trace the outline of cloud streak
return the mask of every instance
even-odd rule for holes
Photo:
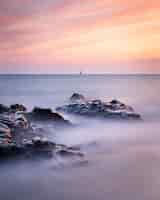
[[[133,0],[100,0],[44,0],[0,0],[0,41],[1,45],[0,52],[0,70],[4,72],[3,66],[13,65],[14,66],[19,65],[23,66],[26,62],[34,68],[34,66],[41,65],[56,66],[46,69],[50,71],[61,69],[62,72],[64,68],[56,67],[64,65],[68,66],[68,71],[72,70],[71,65],[86,65],[95,66],[102,65],[102,71],[108,70],[105,66],[109,64],[122,63],[126,62],[130,63],[137,60],[149,61],[160,59],[160,3],[156,0]],[[149,70],[143,65],[140,71]],[[38,67],[32,70],[38,72]],[[88,71],[93,72],[92,67]],[[128,70],[135,71],[133,69],[128,68]],[[122,68],[122,72],[127,69]]]

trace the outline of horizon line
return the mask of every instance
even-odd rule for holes
[[[58,75],[67,75],[65,76],[70,75],[84,76],[89,75],[160,75],[160,73],[144,73],[140,72],[138,73],[81,73],[83,74],[77,73],[0,73],[0,76],[10,75],[10,76],[14,75],[13,76],[17,75],[17,76],[21,75],[19,76],[26,75],[26,76],[33,75],[37,76],[40,75],[38,76],[43,75],[49,76]]]

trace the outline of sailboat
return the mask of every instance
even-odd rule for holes
[[[82,76],[83,74],[82,70],[81,69],[79,75]]]

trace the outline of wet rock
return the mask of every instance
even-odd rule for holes
[[[14,104],[10,106],[10,112],[15,112],[13,113],[20,112],[26,112],[27,110],[27,109],[24,105],[20,104]]]
[[[21,114],[18,114],[15,118],[15,127],[22,129],[26,129],[29,128],[29,123],[25,116]]]
[[[54,122],[55,124],[59,124],[70,125],[70,122],[69,121],[64,119],[63,116],[58,113],[54,112],[52,112],[52,110],[48,108],[41,108],[35,107],[31,113],[27,113],[26,115],[30,121],[37,121],[50,122]]]
[[[76,114],[84,116],[99,117],[101,117],[109,119],[139,119],[141,118],[140,114],[136,113],[132,107],[125,104],[115,99],[109,102],[104,102],[98,99],[99,100],[95,99],[97,100],[92,100],[81,103],[73,103],[59,107],[56,110],[63,112],[71,113],[72,114]]]
[[[27,108],[23,105],[21,104],[14,104],[9,107],[3,106],[5,105],[0,104],[0,122],[2,122],[10,127],[12,126],[13,128],[16,124],[17,129],[18,127],[22,128],[26,128],[30,125],[28,124],[36,121],[37,122],[48,122],[53,123],[56,125],[71,125],[71,123],[67,120],[64,119],[62,115],[56,112],[54,112],[49,108],[42,108],[36,107],[31,111],[33,112],[27,112]]]
[[[83,153],[75,151],[73,151],[69,149],[62,149],[57,152],[58,154],[59,155],[64,157],[68,157],[75,156],[82,157],[85,155]]]
[[[17,143],[17,144],[21,143],[21,139],[23,136],[22,132],[23,133],[25,133],[29,136],[30,134],[29,129],[30,131],[30,127],[28,122],[24,116],[20,116],[16,114],[11,114],[13,115],[6,115],[0,116],[0,144],[4,144],[13,143],[15,140]],[[33,135],[32,133],[31,135]]]
[[[41,138],[38,136],[37,136],[32,139],[32,143],[35,148],[42,148],[46,147],[49,148],[53,148],[57,145],[55,143],[50,141],[46,138],[45,137]]]
[[[0,123],[0,135],[5,135],[7,137],[11,138],[11,131],[9,127],[7,125]]]
[[[21,114],[14,114],[12,115],[6,115],[0,116],[0,123],[4,125],[6,125],[11,129],[18,128],[25,129],[29,127],[29,124],[26,118]]]
[[[85,97],[81,94],[77,93],[72,93],[74,94],[70,97],[70,101],[73,102],[81,102],[85,101]]]
[[[11,134],[11,130],[7,125],[2,123],[1,121],[0,124],[0,144],[7,143],[9,143],[10,142],[12,137]]]
[[[63,157],[80,157],[78,158],[85,156],[80,151],[76,151],[73,149],[71,149],[64,145],[59,145],[53,142],[48,140],[47,138],[42,138],[37,136],[30,140],[25,139],[24,138],[23,143],[19,144],[15,143],[9,143],[1,144],[0,142],[0,158],[12,158],[16,157],[25,158],[52,158],[56,156],[57,155]]]
[[[21,104],[13,104],[9,108],[1,105],[0,108],[0,150],[0,159],[20,158],[24,159],[29,158],[55,158],[55,156],[60,157],[72,158],[72,157],[76,158],[80,158],[80,161],[83,155],[81,152],[73,147],[67,147],[66,145],[58,144],[48,140],[44,135],[45,133],[47,136],[47,127],[50,127],[51,124],[54,128],[58,125],[66,125],[70,125],[69,121],[65,120],[61,114],[54,112],[50,109],[47,109],[35,107],[32,112],[26,112],[27,109]],[[39,125],[43,126],[40,130],[35,128]]]
[[[2,143],[4,144],[0,144],[0,158],[3,159],[1,158],[5,159],[5,160],[15,156],[17,156],[23,153],[24,152],[24,148],[21,148],[23,147],[17,145],[13,143]]]
[[[14,126],[14,120],[13,120],[7,115],[1,115],[0,118],[0,123],[1,123],[8,126],[9,128],[13,128]]]
[[[6,106],[2,104],[0,104],[0,113],[4,113],[9,112],[9,107]]]
[[[109,103],[110,105],[113,110],[115,109],[116,110],[123,110],[134,111],[134,109],[130,106],[126,105],[123,103],[115,99],[114,99],[110,102]]]

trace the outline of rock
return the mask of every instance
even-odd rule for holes
[[[35,107],[31,113],[27,113],[27,115],[26,115],[30,121],[37,121],[50,122],[54,122],[55,124],[55,125],[60,123],[61,124],[68,125],[70,124],[69,121],[64,119],[63,116],[58,113],[54,112],[51,111],[53,110],[46,108],[41,108]]]
[[[6,125],[11,129],[18,128],[25,129],[29,127],[29,124],[27,120],[24,115],[20,114],[14,114],[12,115],[0,116],[0,123]]]
[[[4,113],[9,112],[9,107],[6,106],[2,104],[0,104],[0,113]]]
[[[13,128],[15,124],[14,125],[14,120],[13,120],[7,115],[2,115],[4,116],[0,116],[0,123],[1,123],[8,126],[9,128]]]
[[[114,99],[109,103],[114,104],[121,104],[121,102],[115,99]]]
[[[109,102],[104,102],[98,99],[99,100],[95,99],[97,100],[92,100],[81,103],[74,103],[62,106],[63,107],[58,107],[56,110],[73,114],[76,114],[84,116],[101,117],[108,119],[139,119],[142,117],[137,113],[133,111],[135,110],[131,107],[115,99]]]
[[[40,138],[39,136],[37,136],[33,138],[32,141],[34,147],[42,148],[47,147],[48,147],[52,148],[56,146],[56,144],[52,142],[51,142],[46,138],[42,137],[44,138]]]
[[[32,113],[38,116],[44,117],[48,117],[47,118],[51,115],[52,115],[52,110],[48,108],[43,108],[35,107],[32,111]]]
[[[80,151],[74,151],[74,149],[68,148],[64,145],[58,145],[51,141],[50,141],[46,138],[41,138],[37,136],[32,139],[33,140],[28,140],[24,139],[22,144],[19,145],[15,143],[11,143],[1,144],[0,142],[0,158],[12,158],[16,157],[29,158],[51,158],[56,156],[56,155],[64,157],[78,157],[80,158],[84,156]]]
[[[28,135],[31,133],[29,132],[30,128],[28,122],[25,118],[24,116],[16,116],[16,114],[12,114],[12,116],[1,116],[0,119],[0,143],[3,144],[11,143],[15,141],[18,143],[21,143],[22,133],[27,132],[27,136]],[[33,135],[32,133],[31,135]]]
[[[5,160],[18,155],[23,153],[24,151],[25,150],[21,147],[13,143],[2,143],[4,144],[0,144],[0,158],[3,159],[1,158],[5,159]]]
[[[68,157],[75,156],[82,157],[85,155],[83,153],[75,151],[73,151],[69,149],[62,149],[57,152],[58,154],[59,155],[64,157]]]
[[[0,141],[1,145],[3,143],[9,143],[10,142],[12,137],[11,134],[11,130],[7,125],[2,123],[1,121],[0,123]]]
[[[85,101],[85,97],[82,95],[78,93],[72,93],[74,94],[70,97],[70,101],[73,102],[81,102]]]
[[[26,112],[27,110],[25,106],[21,104],[14,104],[9,107],[6,106],[2,104],[0,104],[0,113],[9,113],[9,112],[13,113],[20,112]]]
[[[27,110],[25,106],[21,104],[14,104],[10,106],[10,111],[15,113],[16,112],[26,112]]]
[[[112,108],[112,109],[119,110],[117,109],[122,110],[134,111],[134,109],[130,106],[126,105],[123,103],[115,99],[114,99],[110,102],[109,102]]]
[[[25,116],[21,114],[20,115],[18,114],[15,118],[15,127],[22,129],[25,129],[29,128],[29,123]]]
[[[83,154],[79,151],[74,149],[75,148],[64,146],[66,145],[57,144],[53,142],[48,140],[47,138],[43,136],[46,132],[45,128],[48,127],[48,123],[54,123],[54,125],[66,125],[70,125],[69,121],[65,120],[61,114],[54,112],[50,109],[46,109],[35,107],[32,112],[28,113],[23,105],[17,104],[13,104],[15,105],[11,105],[10,109],[4,109],[4,107],[0,116],[0,159],[4,159],[4,160],[12,158],[52,158],[56,156],[66,157],[70,157],[75,156],[80,158]],[[40,124],[44,127],[39,131],[35,131],[34,127]],[[43,122],[47,122],[46,127]],[[33,124],[33,129],[32,127]]]
[[[68,147],[64,145],[60,145],[48,140],[47,138],[34,137],[32,140],[32,150],[34,151],[38,151],[36,150],[43,152],[49,151],[56,154],[63,156],[78,156],[82,157],[84,155],[79,151],[75,150],[70,147]]]

